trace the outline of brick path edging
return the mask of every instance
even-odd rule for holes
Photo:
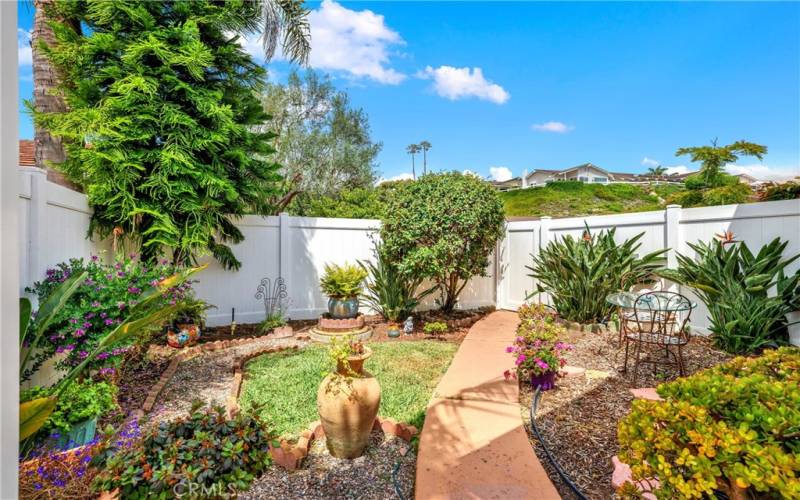
[[[278,465],[290,471],[297,469],[308,453],[314,439],[319,439],[325,436],[325,432],[321,422],[317,420],[301,433],[296,444],[292,444],[284,439],[280,440],[279,446],[270,445],[270,451],[273,461]],[[395,436],[409,442],[419,432],[415,426],[403,423],[391,418],[377,417],[373,424],[372,431],[382,430],[385,435]]]
[[[180,364],[202,353],[215,351],[243,345],[255,342],[263,339],[263,337],[249,337],[242,338],[202,343],[191,347],[184,348],[174,355],[167,368],[161,375],[158,382],[150,388],[143,404],[141,408],[134,411],[132,416],[137,419],[142,417],[147,413],[151,412],[159,395],[177,371]]]

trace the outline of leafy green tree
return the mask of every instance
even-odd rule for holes
[[[667,169],[664,167],[660,165],[657,166],[648,168],[647,173],[649,175],[658,178],[662,177],[665,173]]]
[[[334,196],[343,188],[354,189],[371,187],[376,179],[375,159],[383,146],[371,140],[368,118],[364,110],[351,107],[347,94],[336,89],[327,77],[323,77],[313,71],[307,71],[302,77],[295,72],[291,73],[286,84],[268,84],[263,94],[262,100],[265,111],[272,116],[271,122],[264,127],[275,131],[279,135],[275,145],[277,152],[276,160],[282,165],[284,182],[278,197],[273,201],[277,212],[282,210],[298,195],[308,204],[309,200],[322,196]]]
[[[140,244],[144,260],[152,260],[168,249],[177,265],[192,261],[198,253],[208,251],[227,268],[237,269],[240,264],[226,243],[243,241],[244,236],[233,222],[244,214],[272,214],[270,201],[280,178],[277,165],[269,160],[274,151],[270,144],[274,134],[252,130],[268,120],[256,95],[263,87],[265,72],[241,48],[235,34],[254,30],[259,26],[259,5],[252,2],[213,2],[209,0],[185,1],[57,1],[58,18],[81,20],[86,29],[82,35],[63,22],[52,22],[56,41],[45,51],[62,78],[59,88],[67,104],[67,112],[35,113],[35,121],[63,141],[68,156],[60,166],[69,179],[83,187],[94,210],[91,228],[98,236],[125,236]]]
[[[718,146],[715,138],[710,146],[688,147],[679,148],[676,152],[676,156],[690,155],[692,162],[701,162],[701,169],[699,174],[706,187],[712,188],[721,186],[721,175],[726,164],[737,162],[740,156],[752,156],[761,160],[767,152],[767,147],[746,141],[740,140],[726,146]]]
[[[331,196],[299,196],[287,207],[287,212],[293,215],[319,217],[353,218],[366,219],[383,219],[390,199],[400,186],[411,181],[391,181],[382,183],[375,187],[364,188],[344,189]]]
[[[474,176],[452,172],[422,176],[419,180],[401,185],[396,194],[390,198],[380,233],[387,259],[396,263],[400,272],[410,277],[431,279],[439,288],[441,308],[445,311],[452,310],[469,279],[475,276],[485,276],[490,254],[503,233],[504,225],[503,206],[496,191],[490,184]]]

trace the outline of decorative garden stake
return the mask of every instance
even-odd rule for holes
[[[230,328],[231,336],[234,336],[236,328],[235,315],[235,308],[236,307],[232,308],[231,317],[231,324]]]
[[[255,298],[263,300],[266,314],[266,318],[271,318],[277,315],[283,315],[288,298],[288,293],[285,281],[282,277],[277,277],[274,282],[268,278],[264,278],[260,281]]]

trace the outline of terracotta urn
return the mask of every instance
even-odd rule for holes
[[[363,354],[351,356],[347,362],[339,365],[336,372],[325,377],[318,390],[317,403],[321,423],[325,432],[328,449],[333,457],[352,459],[361,456],[367,444],[380,404],[381,389],[378,382],[373,375],[363,369],[363,365],[373,352],[365,346]]]

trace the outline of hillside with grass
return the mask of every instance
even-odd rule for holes
[[[668,196],[686,189],[681,185],[588,184],[575,181],[552,182],[545,186],[502,192],[500,196],[504,204],[505,212],[507,217],[522,216],[538,217],[542,216],[563,217],[638,212],[664,209]]]

